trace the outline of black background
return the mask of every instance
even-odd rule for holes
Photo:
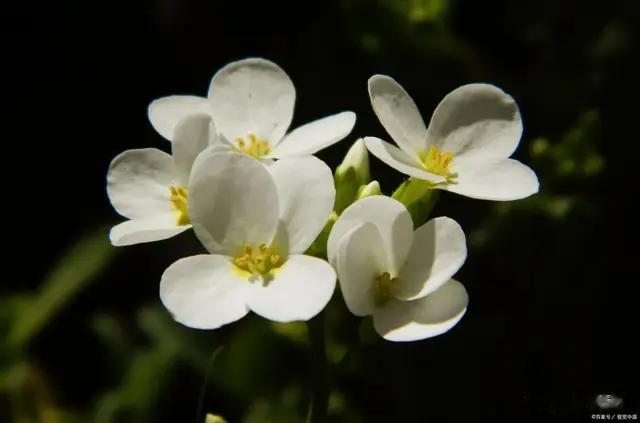
[[[211,75],[227,62],[250,56],[267,57],[282,66],[295,82],[297,98],[293,127],[345,109],[357,111],[358,121],[350,138],[319,155],[334,168],[354,138],[366,135],[387,136],[370,109],[365,80],[374,73],[392,74],[411,93],[425,115],[453,88],[471,81],[494,82],[515,97],[521,108],[526,131],[517,157],[528,163],[527,142],[541,135],[557,140],[586,109],[597,108],[601,118],[598,148],[607,165],[597,180],[553,185],[556,192],[579,193],[593,206],[556,222],[534,213],[510,217],[496,241],[475,252],[471,243],[469,258],[458,277],[469,290],[471,301],[467,316],[451,333],[426,342],[410,344],[377,343],[363,349],[360,373],[338,381],[369,421],[465,421],[491,419],[509,421],[590,421],[596,394],[612,392],[624,398],[626,410],[640,414],[638,327],[637,226],[638,112],[638,8],[634,2],[484,2],[454,1],[446,25],[469,49],[469,56],[453,57],[439,38],[440,48],[426,47],[403,27],[403,22],[384,13],[385,1],[255,2],[147,0],[123,1],[23,3],[3,12],[4,183],[5,249],[10,252],[2,285],[2,293],[34,289],[66,246],[93,226],[120,221],[105,197],[105,173],[111,159],[126,148],[168,147],[147,122],[146,107],[152,99],[171,94],[205,95]],[[55,379],[62,403],[82,409],[109,378],[101,348],[80,324],[94,308],[126,312],[144,300],[155,300],[161,270],[181,255],[152,246],[156,261],[151,263],[145,246],[137,246],[120,253],[117,264],[92,291],[85,292],[31,348]],[[191,421],[200,378],[191,374],[167,389],[173,405],[160,406],[156,421]],[[492,204],[445,195],[435,212],[455,217],[465,229],[475,227],[493,214]],[[626,48],[606,61],[589,58],[589,48],[611,21],[627,28]],[[372,172],[388,194],[403,178],[372,158]],[[231,417],[242,415],[243,404],[229,404],[212,393],[206,403]],[[358,40],[364,33],[378,34],[379,46],[374,55],[363,50]],[[545,174],[536,168],[545,191]],[[181,240],[164,245],[184,247]]]

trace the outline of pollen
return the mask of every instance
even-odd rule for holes
[[[169,186],[169,200],[174,211],[177,217],[176,220],[176,224],[179,226],[190,224],[190,220],[187,211],[187,207],[188,191],[185,187],[181,186]]]
[[[391,278],[390,273],[384,272],[374,279],[373,286],[373,290],[374,302],[375,306],[380,307],[384,305],[393,298],[393,294],[397,291],[398,283],[398,278]]]
[[[419,154],[420,160],[424,169],[429,172],[446,178],[446,183],[452,183],[454,179],[457,175],[451,172],[449,169],[453,161],[454,156],[452,152],[440,152],[437,147],[430,145],[428,151]]]
[[[233,260],[233,264],[242,271],[248,272],[253,275],[258,275],[265,276],[269,274],[274,270],[280,267],[284,261],[282,257],[278,252],[276,246],[268,246],[264,243],[260,243],[255,246],[249,243],[245,243],[238,255]]]
[[[235,140],[235,144],[237,149],[257,159],[259,159],[266,155],[270,152],[270,146],[267,140],[257,138],[256,135],[252,133],[248,133],[245,137],[240,137]]]

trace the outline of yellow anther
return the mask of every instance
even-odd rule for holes
[[[276,251],[276,247],[272,245],[268,246],[263,243],[258,244],[256,249],[251,244],[247,243],[242,248],[240,254],[233,259],[234,265],[241,270],[248,272],[254,275],[260,275],[265,276],[269,274],[272,270],[276,269],[282,265],[283,261],[280,254]]]
[[[446,178],[446,183],[454,182],[454,178],[458,175],[451,173],[449,169],[453,161],[454,156],[452,152],[440,152],[436,146],[431,145],[427,151],[419,154],[419,157],[424,169],[429,172]]]
[[[264,156],[270,152],[270,146],[268,141],[263,139],[258,139],[256,135],[252,133],[248,133],[245,137],[240,137],[235,140],[235,142],[237,149],[257,159],[259,159]]]
[[[190,224],[190,220],[187,212],[188,196],[188,192],[186,188],[182,186],[169,186],[169,199],[170,203],[176,214],[177,218],[176,223],[178,226]]]
[[[398,282],[398,278],[392,278],[388,272],[384,272],[376,278],[375,278],[373,282],[373,286],[374,304],[377,306],[383,306],[390,300],[397,289]]]

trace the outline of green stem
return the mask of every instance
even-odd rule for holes
[[[307,419],[307,423],[321,423],[326,422],[327,416],[329,393],[328,365],[325,346],[324,321],[324,315],[321,313],[306,323],[309,338],[311,359],[313,389],[313,393],[309,405]]]
[[[222,346],[218,346],[211,354],[207,363],[204,380],[203,381],[200,390],[196,415],[196,423],[203,422],[205,417],[204,406],[204,402],[206,391],[208,384],[211,371],[213,367],[213,364],[222,349]]]
[[[393,193],[391,197],[406,204],[412,203],[426,194],[431,190],[431,186],[424,181],[418,179],[412,178],[405,180]]]
[[[431,183],[414,178],[409,178],[400,185],[391,196],[405,205],[412,217],[415,227],[420,226],[427,221],[430,214],[438,199],[439,190],[435,189]]]

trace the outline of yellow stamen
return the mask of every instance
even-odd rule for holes
[[[245,243],[240,252],[233,260],[233,264],[242,271],[248,272],[253,275],[258,275],[265,276],[269,274],[273,271],[282,266],[283,262],[281,255],[277,253],[277,248],[273,245],[268,246],[264,243],[259,243],[255,249],[250,243]]]
[[[177,220],[176,224],[179,226],[190,224],[190,220],[187,211],[188,189],[182,186],[169,186],[169,194],[170,192],[169,200],[177,216]]]
[[[419,154],[419,157],[424,169],[429,172],[446,178],[446,183],[453,183],[455,178],[457,175],[449,171],[449,169],[453,161],[454,156],[452,152],[440,152],[437,147],[430,145],[428,151]]]
[[[391,276],[388,272],[384,272],[376,278],[374,279],[373,286],[374,304],[379,307],[385,305],[393,296],[397,289],[398,283],[398,278],[391,278]]]
[[[268,141],[264,139],[258,139],[254,133],[248,133],[244,138],[240,137],[235,140],[235,142],[237,149],[257,159],[259,159],[269,153],[271,149]]]

